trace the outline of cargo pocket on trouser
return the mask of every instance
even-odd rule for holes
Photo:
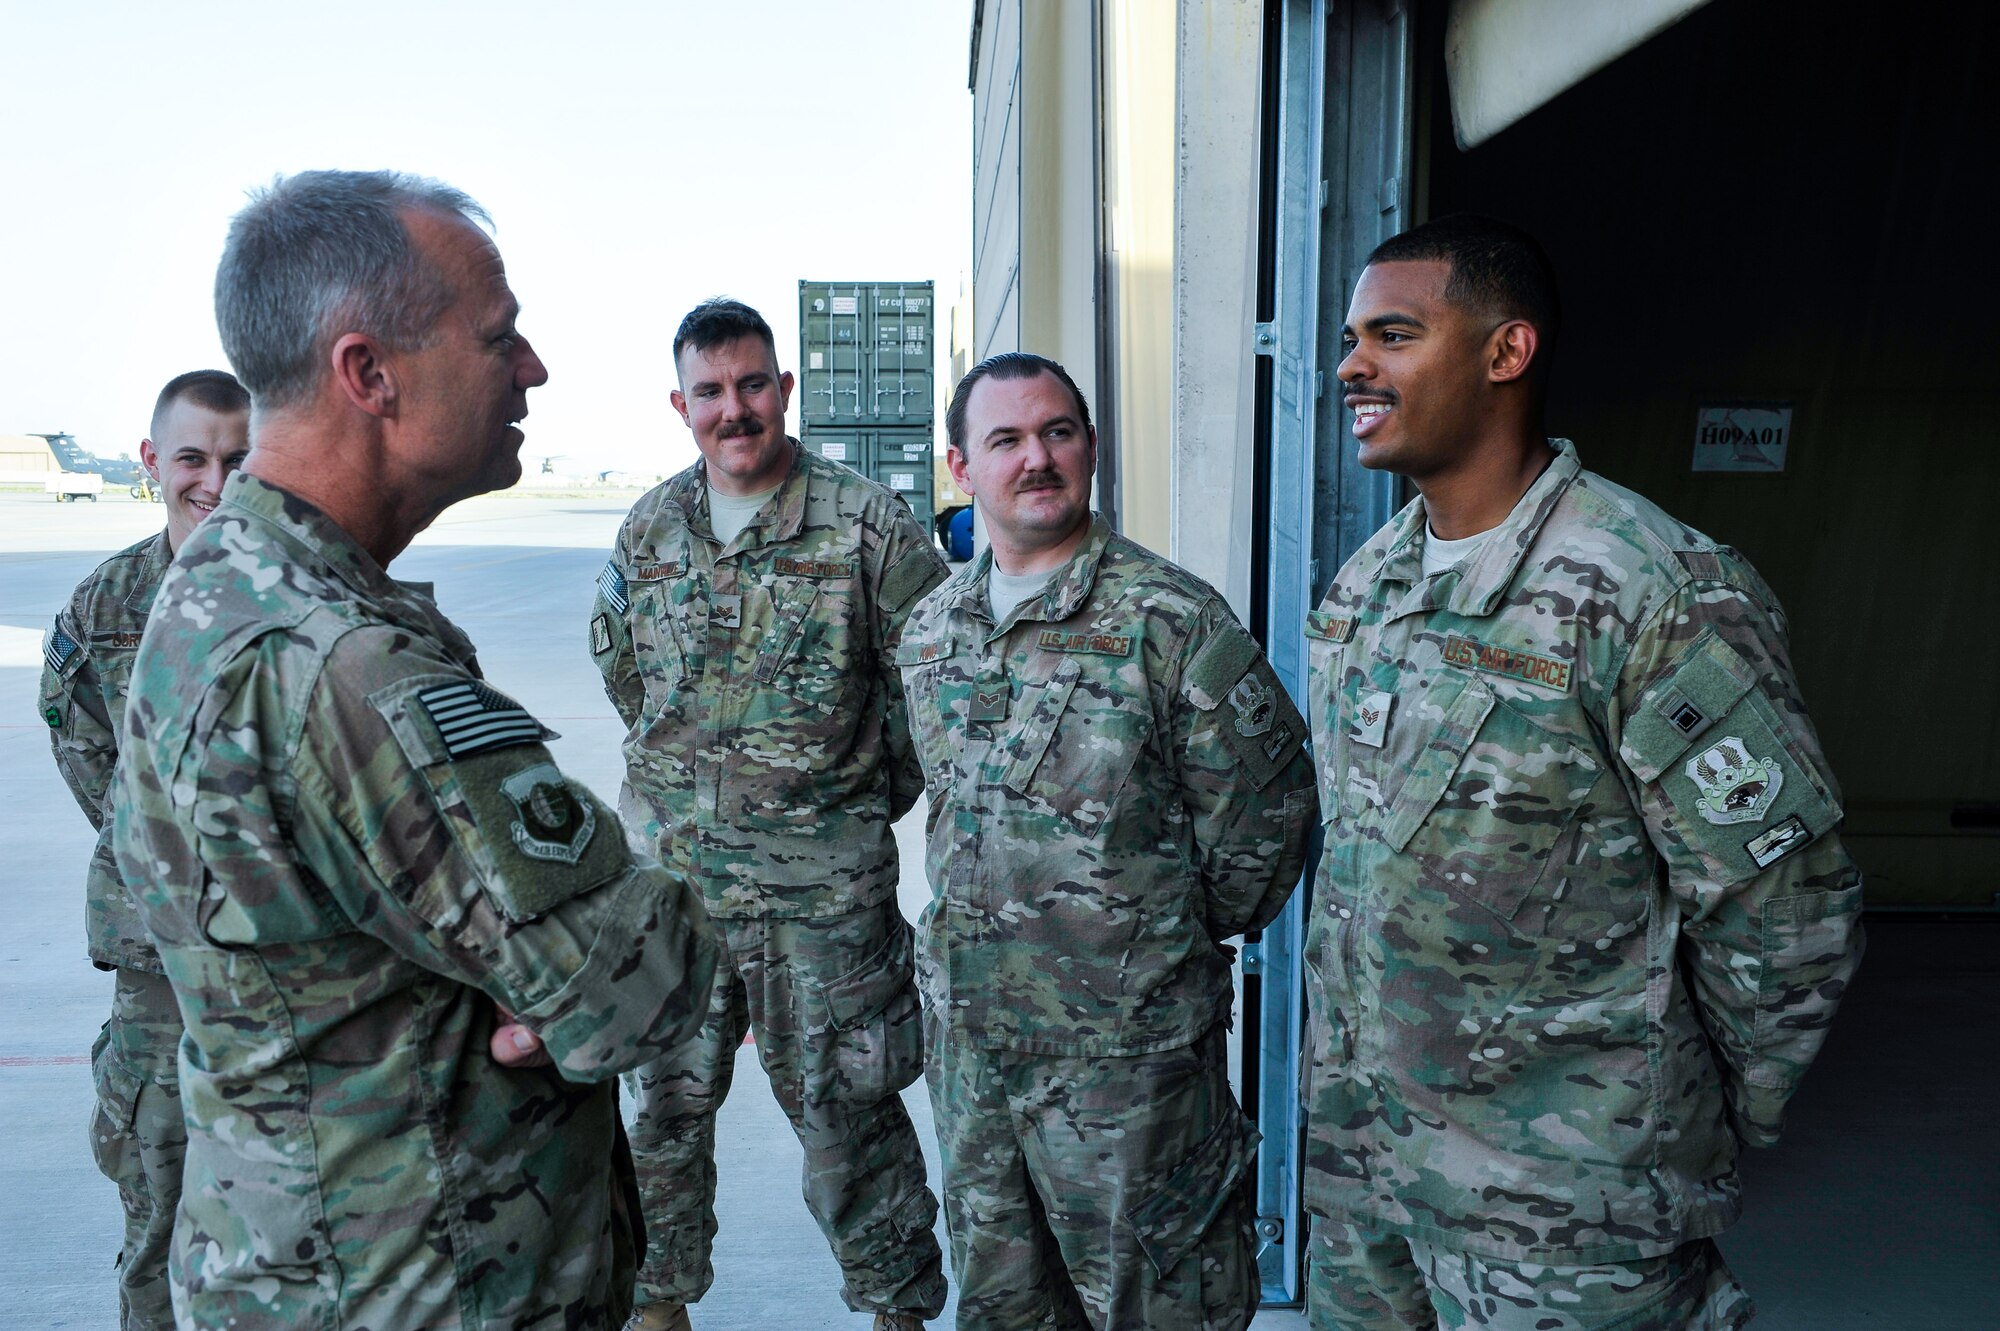
[[[891,900],[880,907],[887,937],[859,963],[827,980],[805,975],[800,984],[803,1032],[802,1069],[805,1126],[811,1131],[837,1139],[845,1136],[851,1116],[871,1108],[914,1082],[923,1071],[921,1017],[914,983],[912,931]]]
[[[138,1139],[133,1130],[143,1079],[126,1066],[111,1047],[108,1024],[93,1044],[91,1060],[96,1099],[90,1130],[92,1155],[101,1173],[119,1186],[127,1211],[146,1204],[148,1190]]]
[[[1246,1326],[1255,1311],[1259,1292],[1249,1191],[1259,1134],[1231,1103],[1223,1122],[1170,1173],[1142,1194],[1126,1217],[1158,1277],[1156,1297],[1146,1301],[1148,1330],[1230,1331]]]

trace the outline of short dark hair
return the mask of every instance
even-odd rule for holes
[[[277,177],[269,187],[251,192],[250,202],[233,218],[214,285],[217,322],[225,354],[261,410],[288,407],[307,398],[321,382],[332,343],[348,331],[374,336],[398,351],[428,346],[436,321],[454,297],[452,286],[409,236],[404,214],[424,209],[476,223],[489,220],[483,209],[466,194],[435,180],[403,173],[318,170]]]
[[[681,321],[672,344],[672,352],[676,365],[683,348],[691,343],[700,353],[745,336],[757,336],[766,345],[775,367],[777,360],[774,335],[768,323],[758,311],[740,301],[720,296],[705,300],[692,309]]]
[[[231,414],[248,411],[251,405],[250,395],[234,375],[222,370],[206,369],[187,372],[176,376],[165,385],[158,396],[150,421],[149,433],[157,438],[166,413],[175,402],[185,400],[201,408],[221,414]]]
[[[1540,244],[1524,230],[1506,222],[1473,213],[1455,213],[1420,224],[1381,243],[1369,256],[1366,263],[1445,261],[1451,266],[1444,294],[1448,301],[1502,319],[1522,319],[1533,325],[1546,343],[1555,342],[1562,317],[1555,269]]]
[[[1052,375],[1067,389],[1074,399],[1085,435],[1089,436],[1092,428],[1089,409],[1084,396],[1064,367],[1052,359],[1029,352],[1013,351],[990,356],[971,367],[956,386],[946,413],[947,438],[950,446],[966,452],[966,417],[972,390],[981,380],[989,378],[1002,381],[1031,379],[1044,374]]]

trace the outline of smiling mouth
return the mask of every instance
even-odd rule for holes
[[[184,501],[188,507],[204,515],[213,512],[218,505],[214,502],[206,501],[190,497]]]
[[[1391,403],[1370,400],[1352,401],[1348,404],[1354,412],[1354,433],[1357,438],[1365,437],[1377,427],[1383,418],[1394,409]]]

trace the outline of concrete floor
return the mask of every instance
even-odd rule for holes
[[[1722,1246],[1763,1309],[1763,1331],[1992,1331],[2000,1326],[2000,1081],[1992,1052],[2000,1024],[1999,925],[1888,919],[1872,923],[1871,959],[1793,1113],[1784,1145],[1748,1161],[1749,1215]],[[101,557],[159,527],[162,509],[118,498],[95,505],[56,506],[40,496],[0,493],[0,830],[11,864],[6,925],[0,932],[0,1120],[12,1129],[0,1158],[0,1328],[109,1328],[116,1322],[111,1267],[119,1229],[114,1191],[93,1169],[83,1135],[91,1100],[86,1052],[108,1006],[109,982],[82,959],[80,883],[92,836],[55,773],[33,704],[42,633],[69,590]],[[564,735],[552,746],[563,768],[615,802],[620,730],[584,650],[585,626],[595,575],[630,496],[578,500],[491,496],[450,511],[394,567],[398,577],[436,581],[440,603],[479,643],[487,675]],[[719,1131],[717,1286],[693,1317],[698,1329],[864,1327],[838,1300],[836,1268],[798,1196],[799,1152],[747,1047]],[[904,906],[913,914],[923,899],[916,814],[899,827],[905,857]],[[935,1175],[928,1103],[919,1085],[906,1095]],[[1271,1309],[1256,1320],[1262,1328],[1303,1327],[1299,1314]]]

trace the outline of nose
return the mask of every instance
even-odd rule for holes
[[[549,376],[545,364],[526,339],[522,338],[518,344],[519,361],[516,367],[515,383],[522,390],[541,386],[547,383]]]
[[[1052,459],[1052,452],[1039,432],[1030,432],[1025,435],[1019,448],[1019,452],[1024,470],[1033,471],[1051,470],[1053,466]]]
[[[1373,368],[1364,353],[1364,346],[1358,342],[1341,360],[1336,371],[1337,380],[1346,384],[1357,384],[1373,377]]]

